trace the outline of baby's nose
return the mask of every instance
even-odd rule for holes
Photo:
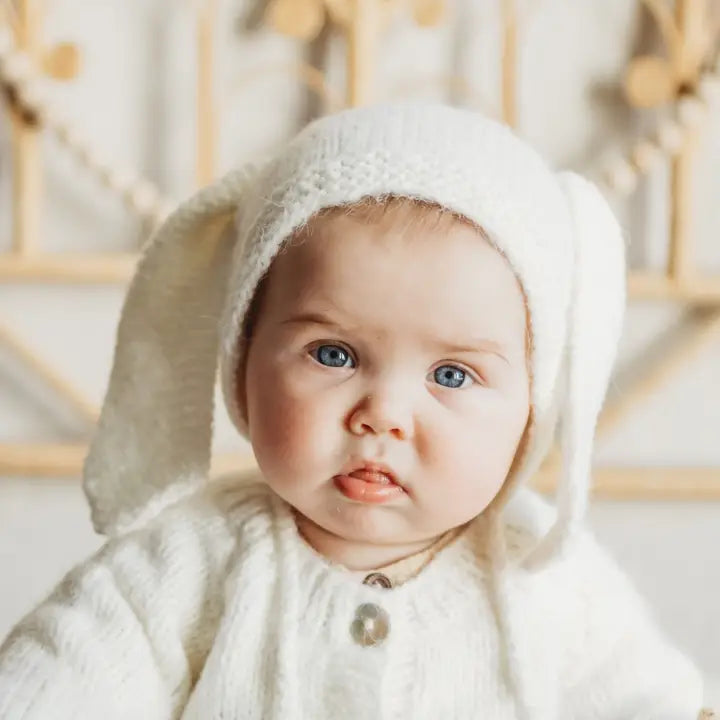
[[[348,419],[348,427],[351,432],[357,435],[363,435],[368,434],[383,435],[387,434],[399,440],[409,440],[413,434],[413,415],[407,403],[403,402],[400,398],[378,393],[365,395],[353,409]]]

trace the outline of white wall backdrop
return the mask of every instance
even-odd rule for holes
[[[55,86],[54,92],[90,139],[118,162],[136,166],[178,199],[192,190],[194,159],[194,65],[193,4],[190,0],[48,0],[46,41],[70,40],[81,46],[84,64],[77,80]],[[638,129],[653,119],[628,112],[618,89],[618,78],[644,35],[639,5],[631,0],[525,0],[521,4],[526,21],[520,39],[519,133],[536,144],[552,163],[592,172],[612,148],[627,146]],[[697,660],[708,677],[708,699],[720,707],[720,567],[715,554],[720,545],[720,505],[713,503],[596,503],[590,521],[654,606],[666,631]],[[313,105],[296,81],[279,73],[243,84],[256,68],[292,63],[308,55],[303,45],[256,26],[257,2],[224,0],[217,30],[218,100],[222,120],[218,138],[218,171],[225,170],[274,148],[302,122]],[[77,480],[0,478],[0,638],[72,565],[98,547]],[[390,28],[377,62],[377,96],[443,97],[497,114],[499,103],[499,0],[455,0],[449,22],[438,29],[420,29],[403,21]],[[99,405],[107,377],[123,288],[113,286],[19,285],[0,285],[0,317]],[[598,444],[597,463],[656,466],[720,464],[720,339]],[[94,184],[52,139],[44,140],[46,199],[43,214],[43,243],[48,250],[129,250],[140,242],[140,224],[125,214],[119,202]],[[84,441],[91,429],[60,403],[0,346],[0,441]],[[720,270],[720,202],[720,98],[715,99],[715,120],[704,134],[696,165],[693,242],[698,261],[707,272]],[[641,185],[632,200],[616,204],[631,241],[631,257],[659,268],[667,255],[667,172],[662,169]],[[636,356],[655,336],[680,316],[678,310],[664,303],[634,303],[630,309],[620,361]],[[10,147],[7,118],[0,113],[0,251],[10,248]],[[313,53],[328,62],[330,79],[342,97],[341,43],[332,37],[326,49]],[[466,99],[443,90],[438,77],[460,73],[473,91]],[[220,410],[216,446],[229,450],[239,444]]]

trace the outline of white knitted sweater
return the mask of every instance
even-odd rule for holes
[[[290,509],[263,484],[242,485],[235,481],[215,484],[166,511],[143,528],[107,543],[98,554],[72,571],[42,605],[21,622],[0,648],[0,718],[4,720],[161,719],[252,720],[365,720],[514,719],[513,703],[504,685],[498,630],[490,598],[482,516],[454,542],[442,549],[418,576],[391,590],[362,584],[355,575],[317,555],[298,535]],[[509,595],[516,639],[530,671],[526,678],[535,718],[630,720],[694,720],[701,706],[701,681],[693,665],[664,641],[629,582],[586,532],[562,559],[535,573],[511,571]],[[511,554],[518,553],[552,523],[552,511],[534,494],[524,489],[507,510],[505,529]],[[349,630],[358,606],[370,602],[386,610],[391,623],[388,637],[376,647],[359,647]]]

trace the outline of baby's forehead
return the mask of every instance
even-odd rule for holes
[[[411,305],[418,313],[475,314],[479,306],[498,315],[507,300],[514,306],[525,305],[516,275],[502,254],[496,250],[477,227],[441,208],[403,199],[383,203],[377,202],[323,211],[299,233],[294,236],[276,260],[276,269],[271,273],[274,298],[287,309],[297,306],[338,306],[346,311],[342,314],[362,317],[373,311],[390,313],[399,304]]]
[[[488,267],[506,266],[506,261],[476,227],[456,218],[446,211],[433,208],[407,210],[407,206],[383,207],[333,209],[319,215],[289,239],[273,263],[270,274],[285,288],[286,293],[317,289],[318,285],[342,289],[346,285],[354,285],[359,274],[369,283],[396,286],[398,292],[409,289],[407,284],[420,283],[427,293],[452,292],[457,282],[469,283],[487,272]]]
[[[441,234],[459,226],[474,228],[481,236],[485,237],[484,231],[462,215],[431,201],[400,196],[386,196],[382,197],[367,197],[355,203],[326,208],[314,214],[306,224],[292,238],[299,242],[315,235],[329,236],[340,226],[352,223],[363,226],[369,229],[375,228],[379,231],[396,230],[395,237],[407,237],[422,231]]]
[[[287,239],[273,265],[283,265],[282,276],[299,282],[310,276],[336,275],[345,271],[352,271],[354,266],[372,271],[374,264],[380,271],[393,264],[399,274],[417,272],[421,266],[441,264],[446,268],[461,267],[466,256],[477,252],[479,246],[486,252],[490,249],[493,255],[497,254],[483,230],[463,217],[436,204],[415,199],[394,196],[389,198],[367,198],[354,204],[324,209],[312,216],[310,220]]]
[[[483,229],[455,213],[434,203],[409,198],[391,197],[387,198],[370,198],[351,205],[325,209],[312,216],[311,220],[289,237],[273,262],[269,274],[280,279],[279,284],[285,287],[285,295],[327,281],[329,285],[355,281],[355,275],[363,274],[368,281],[396,285],[399,292],[414,280],[430,294],[438,292],[454,293],[458,284],[478,286],[489,271],[511,276],[513,285],[517,279],[506,258],[489,240]]]

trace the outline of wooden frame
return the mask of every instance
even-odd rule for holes
[[[686,304],[692,311],[683,340],[676,342],[614,402],[609,402],[601,416],[598,430],[601,435],[622,420],[635,406],[667,381],[712,338],[720,334],[720,277],[699,277],[694,271],[689,251],[689,207],[692,195],[689,168],[697,138],[693,135],[673,159],[671,199],[672,214],[669,264],[666,273],[633,272],[629,279],[629,294],[632,299],[672,300]],[[37,225],[42,186],[37,151],[37,128],[18,108],[12,107],[15,156],[13,253],[0,255],[0,282],[124,283],[132,276],[136,254],[85,254],[65,256],[43,254],[39,250],[40,229]],[[595,490],[600,497],[720,499],[720,468],[597,468]],[[328,16],[339,24],[347,39],[347,105],[357,105],[369,101],[372,91],[374,62],[380,33],[386,23],[389,4],[386,0],[333,0],[334,15]],[[198,112],[197,182],[206,183],[213,177],[216,117],[213,99],[213,34],[216,9],[215,0],[207,0],[198,11],[198,96],[204,112]],[[81,445],[0,443],[0,475],[78,476],[86,450]],[[0,324],[0,340],[87,420],[94,421],[98,411],[65,379],[61,377],[12,332]],[[514,0],[503,0],[502,109],[506,122],[516,122],[516,58],[518,50],[518,15]],[[37,58],[40,32],[39,0],[21,0],[19,44]],[[252,455],[234,454],[213,459],[213,472],[251,467]],[[676,0],[677,33],[681,38],[690,13],[697,12],[699,0]],[[536,479],[537,487],[550,491],[559,458],[554,452]],[[313,80],[322,84],[322,73]]]

